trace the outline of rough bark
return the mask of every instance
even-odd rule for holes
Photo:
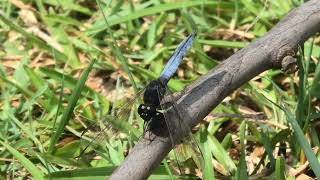
[[[203,76],[186,88],[174,107],[184,116],[190,118],[185,118],[186,123],[191,127],[195,125],[201,120],[228,95],[252,78],[269,69],[276,68],[280,68],[287,70],[291,68],[294,61],[294,56],[299,46],[303,44],[309,37],[320,31],[320,0],[311,0],[293,10],[284,18],[271,30],[264,36],[237,52],[207,74]],[[145,138],[141,138],[122,164],[114,172],[109,179],[146,179],[152,172],[152,170],[158,166],[172,148],[171,142],[170,138],[156,137],[151,141]],[[180,129],[174,129],[173,140],[178,143],[182,137],[177,135],[183,133]],[[177,122],[178,115],[169,110],[168,115],[170,122]]]

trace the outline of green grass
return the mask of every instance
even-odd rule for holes
[[[207,1],[128,1],[99,1],[99,7],[95,1],[37,1],[0,1],[0,128],[0,179],[11,178],[18,179],[29,178],[40,179],[44,178],[65,179],[106,179],[123,160],[130,149],[141,135],[143,130],[143,122],[136,113],[136,106],[140,101],[130,101],[135,94],[141,95],[141,91],[149,81],[157,78],[174,49],[183,38],[196,29],[198,34],[192,48],[180,66],[178,72],[169,83],[169,88],[178,92],[238,50],[266,33],[291,9],[299,5],[300,1],[295,0],[254,2],[249,0]],[[199,127],[193,138],[198,144],[205,160],[200,164],[194,150],[186,148],[178,163],[191,180],[198,175],[206,179],[223,178],[242,179],[264,177],[271,179],[296,179],[300,174],[320,179],[319,128],[320,66],[318,62],[320,57],[319,36],[315,36],[299,49],[299,72],[287,76],[278,70],[269,70],[242,86],[215,108]],[[169,153],[168,158],[151,174],[150,179],[177,179],[185,177],[177,173],[177,164],[174,153]],[[298,169],[308,164],[299,174],[290,174],[287,167]],[[258,120],[257,113],[262,113],[265,118]],[[116,121],[111,117],[116,114],[121,117]],[[26,3],[22,5],[14,2]]]

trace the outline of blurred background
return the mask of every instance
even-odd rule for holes
[[[174,92],[180,91],[240,49],[264,35],[291,10],[303,3],[303,0],[264,0],[259,1],[247,0],[196,0],[192,1],[166,0],[99,0],[95,1],[83,0],[1,0],[0,5],[0,173],[1,179],[16,179],[69,178],[82,179],[105,178],[119,165],[143,133],[143,121],[135,111],[142,91],[146,84],[159,76],[164,66],[179,43],[194,30],[197,30],[197,37],[169,85],[170,90]],[[150,179],[195,179],[199,178],[214,179],[247,178],[258,179],[262,177],[273,179],[316,178],[314,164],[319,164],[319,136],[320,128],[319,99],[320,95],[319,34],[308,40],[299,50],[298,61],[299,71],[291,75],[284,74],[279,70],[269,70],[254,78],[222,101],[193,131],[193,139],[204,156],[200,159],[194,146],[189,146],[185,143],[172,151],[159,167],[152,173]],[[311,163],[309,158],[313,152],[316,156]],[[290,129],[291,124],[299,125]],[[300,136],[294,136],[294,132]]]

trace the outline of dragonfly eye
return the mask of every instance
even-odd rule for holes
[[[154,106],[145,104],[141,104],[138,108],[138,113],[143,120],[148,121],[156,114],[156,108]]]

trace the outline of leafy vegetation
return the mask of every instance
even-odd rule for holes
[[[38,179],[50,178],[59,179],[74,178],[81,179],[106,178],[120,164],[130,149],[141,135],[143,130],[143,122],[135,112],[135,107],[130,108],[131,99],[151,80],[158,76],[177,44],[196,27],[198,32],[197,39],[175,76],[168,84],[173,91],[179,91],[238,50],[266,33],[292,9],[304,2],[296,0],[270,1],[233,0],[223,1],[216,0],[206,1],[161,1],[157,0],[135,1],[99,1],[100,6],[94,1],[57,0],[35,1],[10,0],[12,1],[0,1],[0,60],[0,128],[0,163],[1,179],[23,179],[27,177]],[[270,70],[261,74],[234,92],[209,114],[196,129],[194,136],[203,153],[205,168],[200,168],[192,149],[185,147],[183,155],[178,161],[184,174],[190,179],[200,177],[207,179],[221,178],[254,179],[265,177],[271,179],[320,178],[319,154],[320,126],[320,92],[319,36],[315,36],[301,47],[299,53],[299,72],[287,76],[279,70]],[[175,153],[170,153],[160,166],[152,174],[150,179],[186,178],[179,175]],[[110,117],[120,109],[124,109],[127,118],[120,121],[113,121]],[[84,155],[80,153],[89,145]],[[106,129],[102,134],[98,131],[102,129]]]

